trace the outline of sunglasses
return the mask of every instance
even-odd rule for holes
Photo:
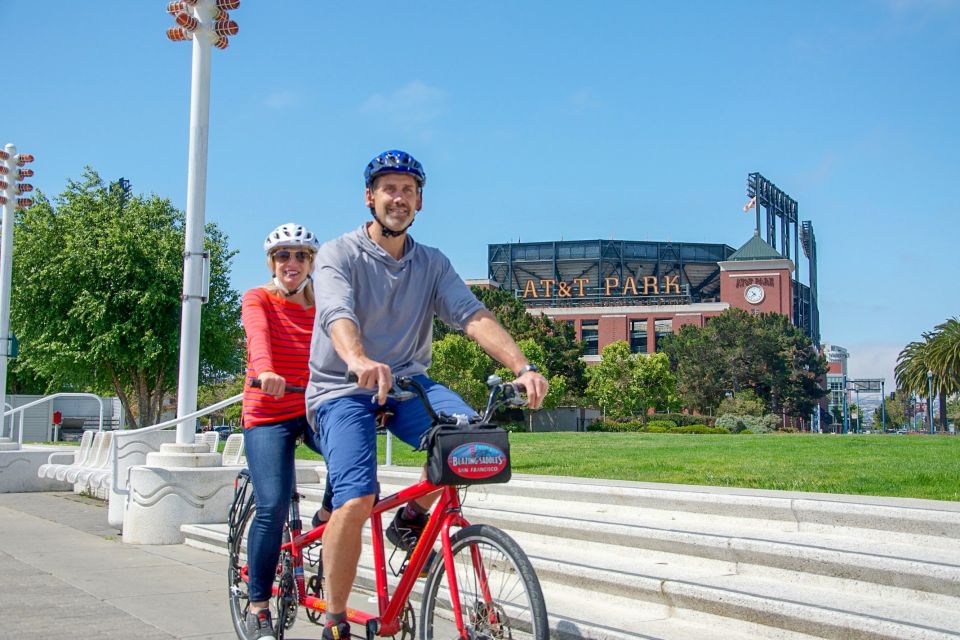
[[[273,259],[280,262],[286,262],[293,256],[300,262],[305,262],[313,257],[312,252],[299,250],[294,252],[286,250],[278,250],[272,254]]]

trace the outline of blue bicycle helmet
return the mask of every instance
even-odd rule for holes
[[[401,150],[388,150],[375,157],[367,166],[364,172],[365,183],[367,187],[371,186],[377,176],[388,173],[402,173],[412,175],[417,181],[420,188],[424,188],[426,177],[422,164],[411,155]]]

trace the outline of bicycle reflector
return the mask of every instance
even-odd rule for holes
[[[34,161],[34,156],[30,154],[18,154],[17,158],[17,162],[18,166],[22,166],[26,164]]]
[[[237,9],[240,5],[240,0],[217,0],[216,5],[217,8],[223,10],[232,10]]]
[[[167,7],[167,12],[174,16],[179,13],[187,10],[187,5],[183,2],[170,2]]]
[[[27,198],[18,198],[16,201],[18,207],[23,209],[24,208],[28,208],[34,204],[34,200]]]

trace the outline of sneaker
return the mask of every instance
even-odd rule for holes
[[[393,520],[386,530],[386,536],[391,543],[402,550],[407,551],[414,548],[428,521],[429,517],[427,514],[418,514],[414,520],[407,520],[403,515],[405,507],[402,507],[397,513]]]
[[[345,621],[336,624],[327,623],[323,630],[322,635],[323,640],[350,640],[350,625]]]
[[[270,612],[267,608],[256,612],[248,612],[246,618],[246,632],[248,640],[276,640],[276,637]]]

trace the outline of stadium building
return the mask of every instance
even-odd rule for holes
[[[488,284],[514,292],[531,313],[542,313],[558,321],[570,322],[585,347],[585,360],[597,361],[604,346],[615,341],[627,340],[633,352],[657,352],[661,337],[689,324],[700,326],[732,306],[753,313],[774,312],[786,315],[819,346],[820,339],[816,284],[816,246],[811,222],[798,223],[796,203],[759,174],[750,174],[748,181],[748,208],[756,206],[756,232],[737,250],[725,244],[609,240],[557,241],[488,245]],[[797,261],[801,243],[807,264],[807,283],[800,282]],[[766,210],[766,238],[762,232],[761,208]]]

